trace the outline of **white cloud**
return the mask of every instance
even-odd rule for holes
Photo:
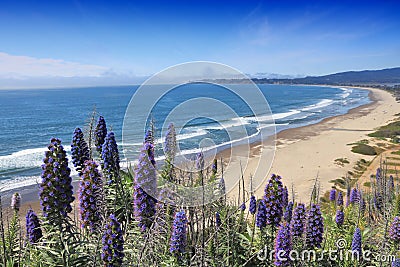
[[[11,55],[0,51],[0,78],[11,78],[13,79],[33,77],[99,77],[109,70],[108,68],[102,66],[78,63],[76,62],[70,62],[58,59],[44,58],[37,58],[26,56],[21,56]]]

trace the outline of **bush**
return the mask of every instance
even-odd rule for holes
[[[355,153],[361,154],[364,155],[376,155],[378,154],[374,147],[364,144],[359,144],[357,145],[352,147],[351,151]]]

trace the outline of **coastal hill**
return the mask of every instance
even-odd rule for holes
[[[252,78],[252,81],[259,84],[316,84],[339,85],[366,85],[376,87],[392,87],[399,88],[400,82],[400,66],[395,68],[390,68],[378,70],[349,71],[320,76],[308,76],[301,78]],[[219,79],[218,82],[225,83],[244,83],[248,82],[247,80],[229,79]]]
[[[260,83],[266,82],[267,83],[277,83],[281,82],[297,84],[334,84],[338,85],[347,84],[393,84],[400,83],[400,67],[393,68],[378,70],[349,71],[337,73],[321,76],[308,76],[303,78],[287,79],[260,79],[254,80]]]

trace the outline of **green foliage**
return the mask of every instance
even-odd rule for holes
[[[377,152],[375,148],[371,146],[364,144],[359,144],[357,145],[352,147],[351,151],[355,153],[361,154],[364,155],[377,155]]]
[[[396,137],[396,136],[400,135],[400,121],[396,121],[391,123],[390,123],[387,125],[381,127],[376,131],[372,133],[368,134],[371,137],[390,138]]]

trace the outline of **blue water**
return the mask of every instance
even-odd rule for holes
[[[4,190],[34,183],[41,173],[40,168],[44,151],[49,141],[53,137],[61,138],[68,151],[74,127],[85,128],[93,109],[106,118],[108,128],[115,132],[118,142],[121,143],[123,122],[126,109],[137,87],[133,86],[115,87],[16,90],[0,90],[0,188]],[[254,142],[263,125],[267,128],[271,121],[255,121],[251,109],[238,97],[228,91],[214,85],[204,84],[194,84],[173,91],[161,99],[154,107],[152,114],[156,125],[158,142],[162,143],[163,122],[173,108],[191,98],[208,97],[225,103],[238,115],[234,119],[217,109],[209,110],[217,119],[212,120],[201,117],[190,120],[190,114],[181,114],[180,117],[175,117],[180,148],[184,151],[193,151],[198,148],[200,139],[208,138],[213,141],[213,145],[223,148],[224,144],[232,143],[236,135],[227,135],[227,129],[234,129],[240,124],[244,125],[248,135]],[[341,114],[345,114],[348,110],[370,102],[368,91],[355,89],[346,89],[310,86],[258,85],[268,102],[274,116],[277,131],[290,128],[316,123],[325,118]],[[138,151],[143,135],[143,129],[132,132],[133,139],[139,141],[132,144],[131,150]],[[235,85],[244,89],[248,85]],[[137,120],[144,119],[138,116]]]

